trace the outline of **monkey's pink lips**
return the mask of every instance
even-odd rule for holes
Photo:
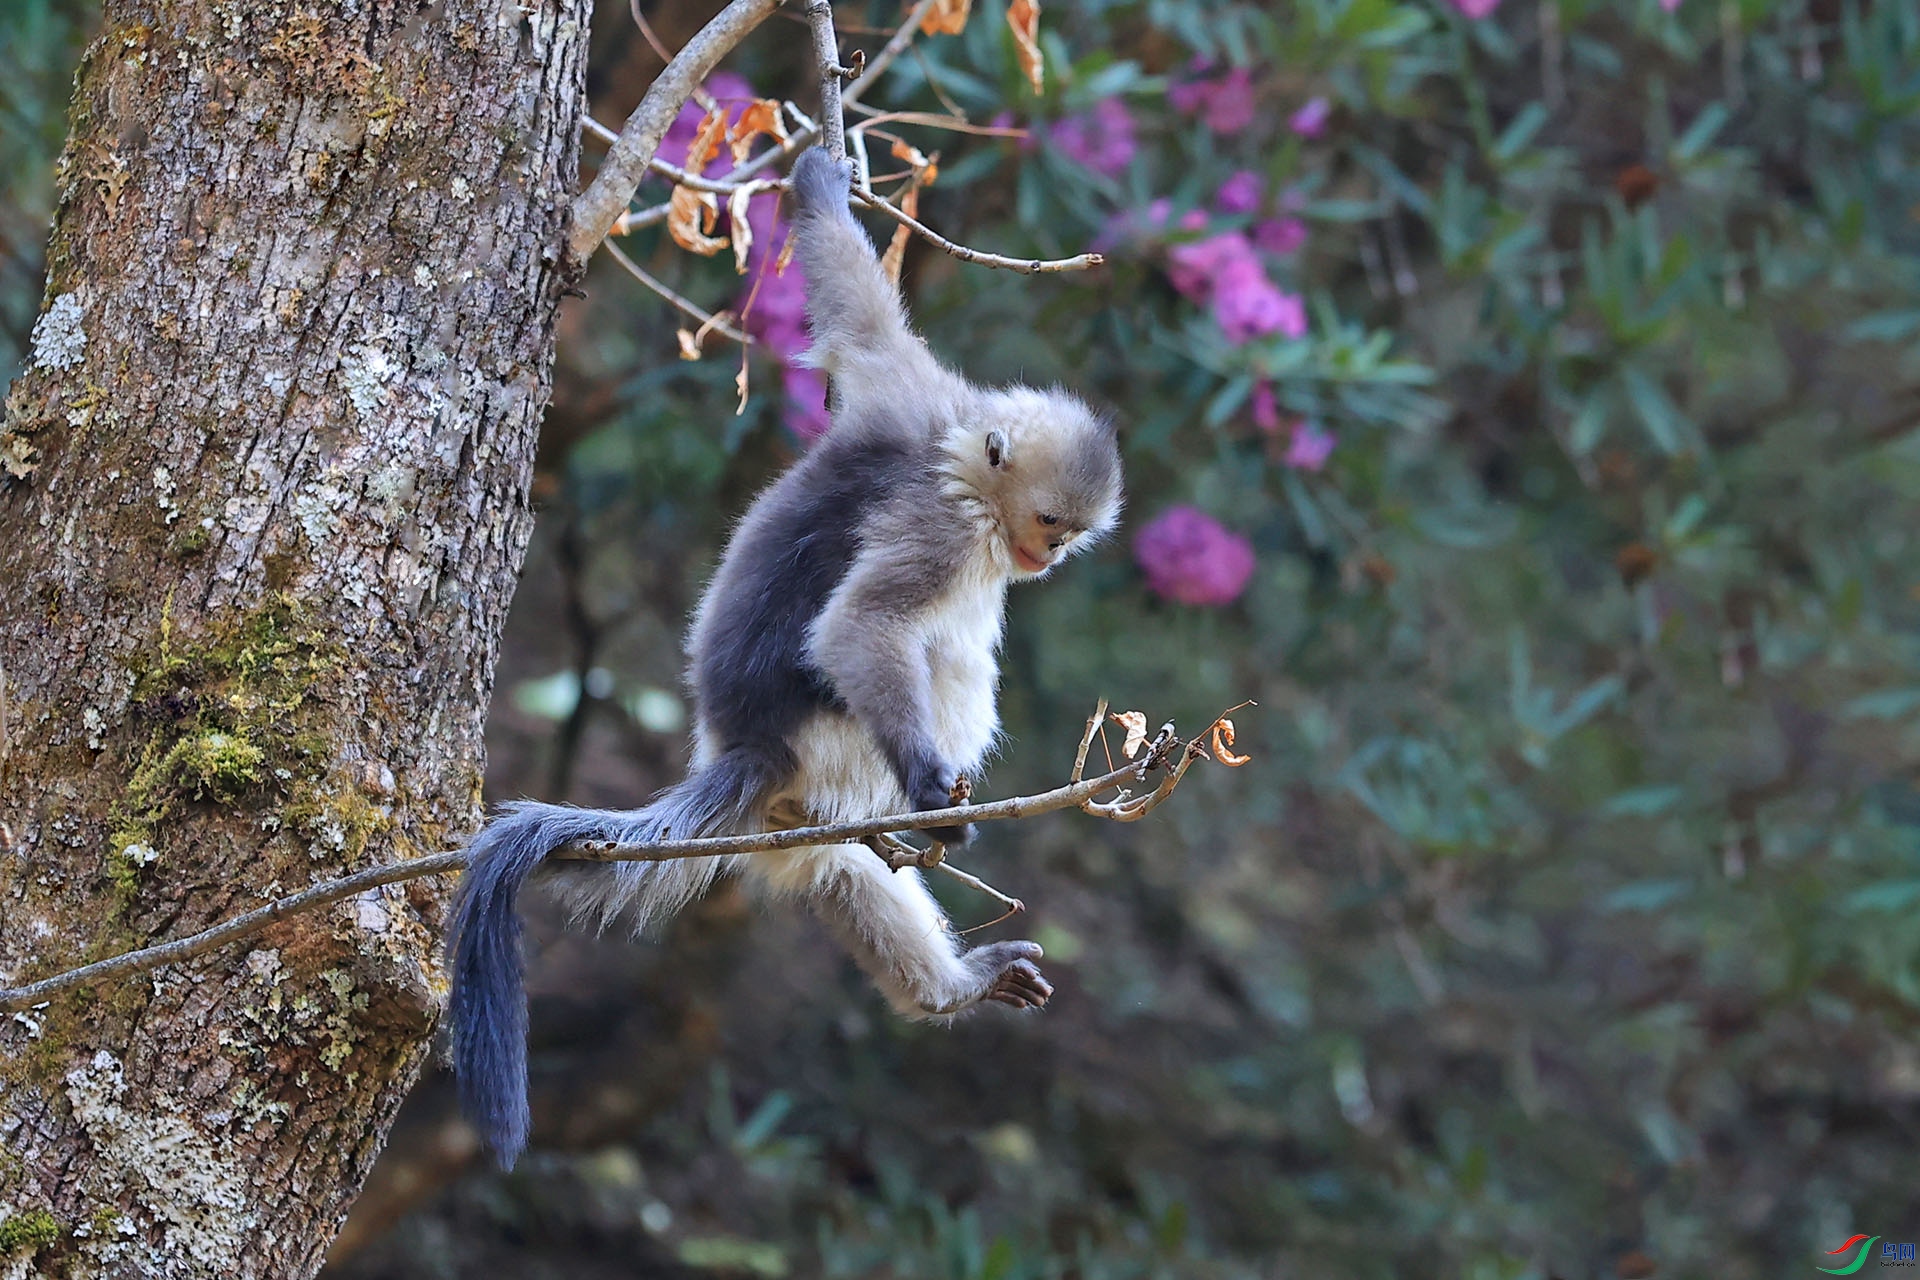
[[[1034,556],[1023,547],[1016,544],[1013,548],[1013,556],[1018,566],[1028,573],[1039,574],[1047,568],[1050,562]]]

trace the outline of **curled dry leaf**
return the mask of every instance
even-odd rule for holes
[[[1016,56],[1035,96],[1044,92],[1044,60],[1038,44],[1038,23],[1042,7],[1037,0],[1013,0],[1007,11],[1007,22],[1014,38]]]
[[[1235,739],[1234,723],[1228,718],[1222,717],[1214,723],[1211,729],[1211,741],[1212,753],[1219,762],[1230,767],[1238,767],[1248,762],[1251,757],[1247,755],[1236,755],[1231,749]]]
[[[1124,728],[1125,736],[1122,746],[1123,755],[1129,759],[1133,758],[1147,741],[1147,718],[1144,712],[1135,710],[1123,713],[1114,713],[1109,716],[1110,720]]]
[[[904,223],[899,223],[896,227],[881,261],[882,270],[888,280],[897,285],[902,271],[905,251],[911,236],[911,228]],[[918,184],[910,184],[900,196],[897,206],[909,217],[917,217]]]
[[[736,273],[742,275],[747,274],[749,253],[753,243],[753,233],[748,216],[748,207],[753,192],[750,186],[741,186],[729,196],[729,232],[736,261]]]
[[[670,198],[667,226],[672,239],[683,248],[703,256],[712,256],[729,245],[728,239],[711,235],[717,216],[717,202],[714,194],[695,191],[685,186],[675,185]]]
[[[963,31],[970,14],[971,0],[939,0],[921,19],[920,30],[927,35],[943,34],[956,35]]]
[[[716,157],[722,140],[726,134],[728,113],[726,107],[716,107],[705,115],[694,138],[689,144],[683,168],[695,175],[703,173],[708,163]]]
[[[780,101],[772,99],[756,99],[743,108],[726,136],[735,166],[743,164],[749,157],[754,139],[763,135],[772,137],[784,144],[789,137],[781,112]]]
[[[931,158],[903,140],[895,138],[891,146],[891,155],[909,165],[913,171],[913,179],[916,184],[931,185],[938,177],[937,155]]]

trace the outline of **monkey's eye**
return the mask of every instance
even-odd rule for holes
[[[1049,514],[1041,514],[1037,517],[1040,523],[1047,526],[1053,526],[1058,524],[1060,519],[1058,515],[1047,513]]]

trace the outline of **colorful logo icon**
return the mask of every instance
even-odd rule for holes
[[[1833,1267],[1817,1267],[1820,1271],[1836,1275],[1850,1275],[1860,1271],[1879,1237],[1856,1234],[1836,1249],[1828,1251],[1829,1256],[1846,1253],[1861,1241],[1865,1241],[1852,1261],[1843,1266]]]

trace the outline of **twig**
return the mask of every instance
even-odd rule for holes
[[[366,869],[353,875],[315,885],[187,937],[109,958],[18,987],[0,990],[0,1013],[25,1010],[69,989],[145,971],[196,957],[228,943],[259,933],[280,920],[334,903],[380,886],[463,869],[467,861],[464,849]]]
[[[781,0],[733,0],[669,61],[626,122],[591,185],[572,202],[568,249],[572,262],[583,265],[608,234],[615,221],[627,207],[658,148],[659,142],[687,99],[723,57],[777,8]]]
[[[868,61],[865,71],[842,93],[842,107],[847,110],[856,105],[882,72],[910,45],[921,20],[938,0],[922,0],[878,55]],[[819,126],[803,116],[789,103],[786,107],[804,122],[790,136],[786,143],[750,159],[715,181],[721,185],[739,183],[775,163],[789,160],[817,140],[820,132]],[[662,203],[624,215],[623,225],[630,231],[662,222],[670,215],[670,205]]]
[[[640,0],[629,0],[630,16],[647,43],[664,64],[670,62],[672,56],[666,49],[641,11]]]
[[[937,869],[958,880],[963,884],[994,899],[1007,908],[1008,914],[1024,912],[1025,906],[1023,901],[1005,894],[979,878],[958,868],[949,862],[943,861],[937,865]]]
[[[837,37],[834,30],[831,0],[808,0],[805,11],[814,41],[814,53],[820,79],[820,121],[823,133],[822,140],[832,160],[841,161],[846,157],[843,97],[843,81],[854,78],[856,71],[840,65]]]
[[[912,51],[929,88],[940,102],[951,114],[964,118],[964,113],[958,104],[945,90],[941,84],[932,64],[918,45],[913,45]]]
[[[1092,780],[1079,777],[1093,732],[1105,710],[1104,700],[1081,745],[1072,782],[1049,791],[981,804],[737,836],[672,841],[640,846],[584,841],[552,851],[551,859],[570,861],[656,861],[859,842],[891,833],[972,822],[1017,819],[1078,806],[1090,813],[1123,821],[1137,820],[1169,794],[1193,761],[1206,753],[1197,743],[1182,743],[1167,727],[1140,759]],[[324,907],[381,886],[465,869],[468,854],[460,849],[366,869],[289,895],[194,934],[89,964],[17,987],[0,989],[0,1013],[26,1010],[72,989],[178,963],[255,934],[291,916]],[[1167,768],[1168,775],[1150,796],[1102,803],[1095,798],[1102,792],[1142,778],[1153,768]],[[1016,902],[965,873],[951,868],[948,873],[1007,902]],[[918,855],[918,865],[946,867],[943,850]]]
[[[925,17],[939,0],[920,0],[880,52],[868,62],[864,70],[845,91],[843,105],[850,106],[860,100],[866,91],[898,56],[911,45]]]
[[[948,130],[967,134],[1015,139],[1028,137],[1030,130],[1016,126],[999,126],[974,124],[963,117],[916,111],[884,111],[859,104],[850,104],[847,109],[867,117],[854,127],[855,131],[885,123],[901,123]]]
[[[685,314],[701,322],[702,332],[715,331],[743,345],[750,345],[755,341],[752,336],[680,295],[641,267],[615,244],[608,240],[602,246],[625,269],[639,281]]]
[[[1051,273],[1084,270],[1104,264],[1104,255],[1097,253],[1086,253],[1060,260],[1015,259],[970,248],[951,241],[891,204],[869,188],[856,187],[854,193],[859,199],[905,225],[952,256],[974,264],[1002,268],[1026,274]]]

